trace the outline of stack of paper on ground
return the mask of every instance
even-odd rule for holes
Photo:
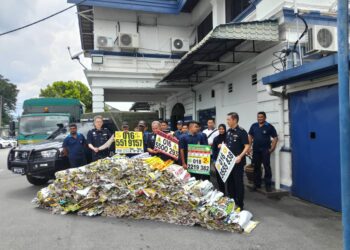
[[[70,169],[56,173],[56,180],[47,187],[39,191],[34,201],[38,206],[49,209],[56,213],[64,214],[69,213],[75,213],[79,215],[94,216],[99,215],[115,217],[129,217],[137,219],[149,219],[184,225],[193,225],[198,224],[206,228],[240,232],[244,231],[249,232],[258,224],[251,221],[252,215],[247,211],[236,211],[234,200],[224,197],[222,193],[214,189],[213,184],[208,181],[195,180],[180,166],[174,164],[170,161],[164,162],[158,157],[129,159],[129,158],[114,157],[104,159],[79,168]]]

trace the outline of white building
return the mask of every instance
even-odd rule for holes
[[[316,58],[304,58],[303,49],[307,34],[297,41],[305,29],[304,19],[309,27],[316,25],[331,27],[336,26],[336,0],[208,0],[149,1],[89,0],[78,7],[82,46],[87,56],[92,57],[92,70],[85,72],[93,94],[93,111],[102,111],[105,101],[123,101],[150,102],[152,110],[159,111],[160,116],[170,120],[172,124],[179,119],[197,119],[204,122],[208,117],[216,117],[217,123],[224,123],[228,112],[235,111],[240,114],[240,125],[247,130],[255,120],[257,111],[266,111],[269,122],[275,126],[280,136],[279,146],[272,158],[272,166],[276,180],[276,187],[290,188],[292,184],[292,173],[289,110],[288,97],[280,93],[286,88],[280,87],[273,90],[269,85],[263,85],[261,79],[272,74],[307,62]],[[179,47],[173,44],[176,39],[180,39]],[[78,3],[80,0],[68,0],[69,3]],[[123,33],[129,34],[123,42]],[[325,53],[336,50],[330,47]]]

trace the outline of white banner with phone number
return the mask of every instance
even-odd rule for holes
[[[232,171],[234,167],[236,159],[235,155],[233,154],[225,144],[222,144],[219,154],[216,161],[215,166],[218,171],[219,174],[224,183],[228,180],[227,179]]]

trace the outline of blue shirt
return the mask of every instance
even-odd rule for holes
[[[184,135],[180,137],[179,148],[184,150],[185,156],[185,161],[187,162],[188,145],[191,144],[208,145],[208,143],[206,135],[202,133],[199,133],[194,135],[190,134],[184,134]]]
[[[273,125],[272,125],[267,122],[265,122],[260,128],[259,123],[254,123],[251,127],[249,131],[249,136],[250,134],[253,138],[253,150],[258,151],[269,149],[270,149],[271,145],[271,138],[276,138],[277,134],[276,130]]]
[[[68,155],[69,159],[78,159],[85,158],[85,155],[84,146],[86,143],[85,137],[81,134],[79,133],[77,133],[77,138],[75,138],[71,135],[69,135],[64,139],[63,144],[62,146],[68,150]]]

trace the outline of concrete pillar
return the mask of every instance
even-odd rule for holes
[[[93,112],[104,112],[104,89],[102,88],[96,88],[92,87],[92,99],[93,105],[92,103],[93,108]]]
[[[213,28],[221,24],[225,24],[226,22],[226,15],[225,4],[225,0],[211,0],[210,2],[212,6],[213,22]]]

